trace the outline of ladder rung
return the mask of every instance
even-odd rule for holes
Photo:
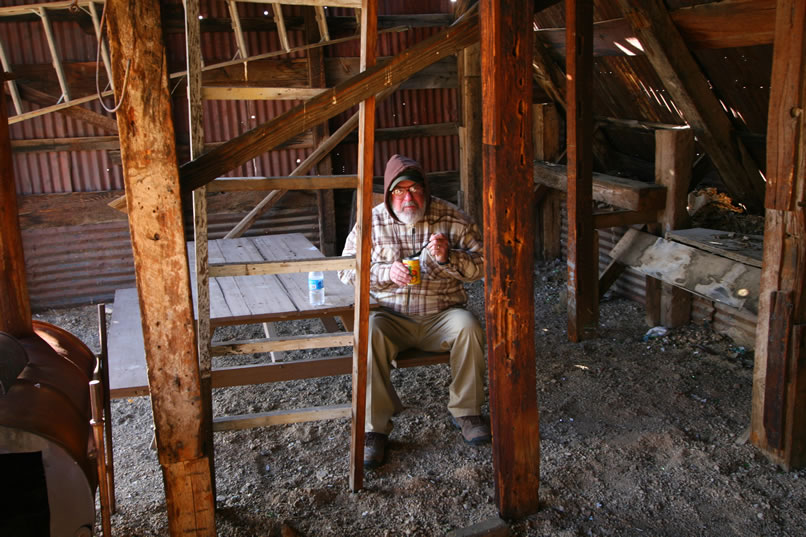
[[[351,346],[353,345],[354,337],[352,332],[331,333],[259,339],[213,343],[210,347],[212,356],[223,356],[237,354],[246,354],[265,353],[269,352]]]
[[[232,416],[221,416],[213,418],[213,431],[238,430],[274,425],[288,424],[342,418],[349,418],[351,414],[351,404],[341,404],[288,410],[271,411],[267,412]]]
[[[317,270],[326,271],[349,270],[355,269],[355,256],[335,256],[333,257],[260,262],[244,263],[222,263],[209,265],[209,277],[216,277],[260,275],[273,274],[303,273]]]

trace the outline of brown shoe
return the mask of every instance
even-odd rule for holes
[[[367,432],[365,436],[364,457],[364,467],[368,469],[373,469],[381,466],[384,462],[385,452],[385,448],[388,436],[384,434],[372,432]]]
[[[465,442],[473,445],[477,445],[489,442],[491,439],[491,433],[488,425],[482,416],[476,415],[475,416],[457,417],[452,417],[451,420],[453,424],[457,429],[461,430],[462,436]]]

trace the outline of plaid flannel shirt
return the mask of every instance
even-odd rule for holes
[[[431,315],[456,306],[465,306],[467,299],[464,283],[480,279],[483,275],[483,254],[481,237],[477,226],[455,206],[441,199],[432,197],[428,211],[421,221],[413,225],[403,224],[393,220],[383,202],[372,209],[371,235],[372,239],[370,278],[370,294],[381,306],[409,316]],[[390,272],[394,261],[420,254],[421,284],[401,287],[391,281]],[[431,235],[440,232],[448,237],[452,249],[447,263],[441,266],[425,247]],[[356,228],[353,228],[346,241],[342,256],[356,255]],[[355,270],[338,271],[340,279],[347,284],[354,284]]]

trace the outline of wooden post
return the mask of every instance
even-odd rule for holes
[[[325,256],[336,256],[335,212],[334,191],[330,190],[316,190],[318,213],[319,235],[319,248]],[[313,48],[308,50],[308,83],[311,88],[327,88],[323,52],[321,48]],[[306,42],[313,42],[320,41],[325,38],[320,33],[320,27],[317,23],[315,7],[307,7],[305,11]],[[330,135],[326,121],[312,129],[314,146],[319,147]],[[332,166],[329,154],[313,167],[314,173],[328,175],[332,173]]]
[[[667,189],[665,209],[659,213],[659,218],[663,235],[672,230],[688,228],[687,195],[694,161],[694,137],[691,129],[679,130],[668,130],[662,129],[655,132],[656,147],[655,154],[655,183],[665,185]],[[692,296],[690,292],[663,282],[661,296],[660,321],[663,326],[673,328],[688,324],[690,317]]]
[[[202,426],[203,452],[209,462],[212,492],[215,498],[215,477],[212,390],[211,376],[212,364],[210,345],[212,334],[210,323],[210,298],[208,260],[208,226],[207,187],[203,186],[193,191],[193,196],[195,266],[190,268],[196,271],[197,309],[196,319],[200,382],[203,412]],[[204,143],[202,85],[202,73],[203,63],[200,32],[199,9],[199,0],[184,0],[185,8],[185,26],[187,69],[187,87],[190,146],[190,160],[197,158],[203,153]]]
[[[368,334],[369,324],[369,286],[371,242],[371,216],[374,167],[375,95],[365,99],[359,106],[359,142],[358,163],[359,187],[357,191],[356,226],[357,239],[356,248],[356,267],[354,341],[352,381],[352,407],[350,473],[349,481],[351,491],[361,490],[363,484],[363,455],[365,431]],[[377,54],[377,0],[363,0],[361,12],[361,51],[360,67],[363,72],[375,65]]]
[[[576,342],[594,336],[598,325],[598,257],[592,257],[593,246],[592,163],[592,133],[593,119],[592,112],[593,58],[593,0],[568,0],[566,4],[566,24],[567,122],[568,185],[567,200],[568,228],[567,251],[568,277],[568,334],[571,341]]]
[[[522,517],[537,511],[539,482],[539,424],[536,391],[533,280],[534,245],[533,160],[531,103],[532,95],[531,67],[533,32],[531,23],[533,5],[531,1],[481,0],[481,59],[482,63],[484,199],[485,221],[484,232],[486,325],[495,489],[498,509],[503,518]]]
[[[107,21],[117,99],[122,101],[117,117],[138,292],[159,461],[163,471],[170,532],[172,536],[215,536],[214,503],[209,462],[204,454],[203,413],[185,237],[165,50],[160,19],[160,3],[156,0],[129,1],[110,0],[107,5]],[[123,82],[128,67],[127,84]]]
[[[551,189],[546,194],[537,204],[536,217],[535,248],[536,258],[543,260],[558,259],[561,255],[561,206],[563,195],[558,191]],[[535,160],[554,162],[560,154],[560,119],[556,104],[550,103],[533,104],[534,156]]]
[[[16,185],[13,168],[8,119],[5,97],[0,99],[0,312],[0,330],[18,337],[33,334],[30,304],[26,278],[24,255],[18,216]]]
[[[806,79],[806,3],[798,0],[778,0],[767,134],[767,180],[764,249],[756,343],[750,441],[757,446],[773,461],[787,469],[802,468],[806,463],[806,316],[806,266],[803,261],[806,257],[806,219],[803,212],[806,207],[806,149],[803,144],[806,133],[806,98],[803,91]]]
[[[463,209],[479,226],[483,227],[483,214],[482,193],[483,189],[482,166],[482,106],[480,63],[480,44],[475,44],[468,47],[459,55],[459,59],[462,63],[460,84],[461,94],[461,125],[459,131],[460,153],[460,173],[461,189],[464,195],[463,200]]]

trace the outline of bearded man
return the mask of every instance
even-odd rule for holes
[[[465,442],[475,445],[490,441],[490,428],[480,413],[484,399],[484,333],[477,319],[466,309],[467,297],[464,284],[483,277],[482,241],[476,224],[454,205],[430,195],[428,180],[421,166],[409,157],[394,155],[388,161],[384,176],[384,202],[373,208],[371,227],[372,246],[370,276],[370,293],[381,307],[370,312],[369,327],[367,400],[366,407],[364,466],[371,469],[384,464],[387,439],[393,428],[392,417],[403,408],[390,379],[391,364],[399,352],[411,348],[437,352],[450,351],[451,383],[449,387],[448,409],[453,425],[459,429]],[[356,231],[354,227],[346,241],[343,256],[355,255]],[[354,284],[355,270],[346,270],[339,273],[342,282]]]

